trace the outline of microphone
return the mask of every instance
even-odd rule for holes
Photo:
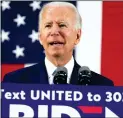
[[[86,86],[90,84],[91,82],[91,72],[89,68],[85,66],[84,66],[80,67],[80,68],[78,72],[78,84],[81,85],[86,85]]]
[[[64,67],[59,67],[54,71],[53,76],[54,76],[53,80],[54,84],[67,84],[67,77],[68,73],[66,68]]]

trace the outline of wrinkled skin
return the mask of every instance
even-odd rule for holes
[[[40,35],[39,37],[42,44],[45,50],[46,57],[55,65],[58,66],[62,66],[64,65],[71,59],[74,47],[79,43],[81,34],[81,30],[75,28],[76,20],[75,15],[76,15],[73,9],[69,7],[61,6],[49,6],[45,8],[43,14],[42,13],[42,18],[39,31],[40,31]]]

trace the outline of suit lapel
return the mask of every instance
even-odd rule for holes
[[[37,67],[39,72],[38,71],[39,75],[39,77],[40,81],[39,79],[40,84],[49,84],[48,80],[48,76],[47,71],[45,65],[44,60],[40,63],[39,63]]]
[[[46,68],[44,61],[42,67],[43,67],[41,71],[40,72],[40,83],[45,84],[49,84],[48,80],[48,76]]]

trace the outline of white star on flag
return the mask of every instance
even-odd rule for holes
[[[8,1],[3,1],[1,7],[2,5],[2,11],[7,10],[5,9],[10,9],[10,2]]]
[[[24,21],[26,17],[27,16],[22,16],[19,14],[17,14],[17,18],[13,19],[15,20],[13,21],[17,23],[17,27],[19,27],[21,25],[25,25],[25,21]]]
[[[36,40],[39,41],[38,36],[38,32],[37,32],[34,30],[32,30],[32,34],[28,35],[30,36],[28,37],[32,39],[32,43],[34,43]]]
[[[9,41],[10,40],[8,34],[9,36],[10,32],[5,32],[3,29],[2,32],[2,42],[6,41],[5,40]]]
[[[34,1],[28,6],[32,7],[33,11],[37,11],[36,10],[41,8],[40,5],[41,2],[35,1]]]
[[[24,52],[22,52],[26,49],[23,47],[18,46],[20,45],[16,45],[16,49],[11,52],[14,53],[17,59],[18,58],[21,56],[24,57]]]

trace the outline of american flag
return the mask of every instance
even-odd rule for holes
[[[107,77],[114,81],[114,84],[118,86],[123,86],[123,1],[118,2],[114,1],[115,2],[97,1],[71,1],[77,8],[79,12],[82,17],[82,35],[80,44],[76,47],[75,52],[75,57],[78,63],[82,66],[88,66],[90,69]],[[43,47],[40,44],[38,40],[38,16],[39,12],[43,5],[49,1],[2,1],[1,4],[2,11],[1,18],[1,23],[2,27],[1,34],[1,46],[2,76],[2,81],[5,74],[13,71],[39,62],[43,60],[45,56]]]

